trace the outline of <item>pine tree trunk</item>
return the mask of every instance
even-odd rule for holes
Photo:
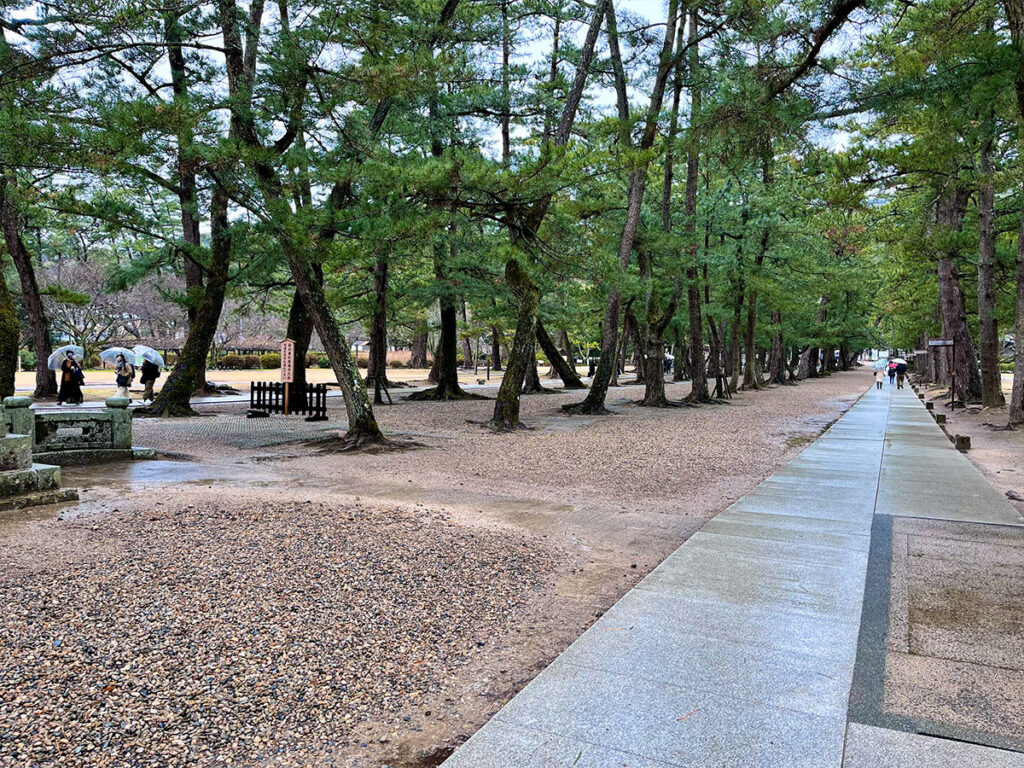
[[[297,290],[293,296],[292,303],[290,308],[286,336],[294,342],[295,361],[293,381],[291,391],[292,402],[305,404],[307,377],[306,359],[311,341],[313,329],[312,319],[306,309]],[[323,275],[318,275],[321,282]]]
[[[965,299],[960,286],[959,274],[954,261],[957,251],[951,250],[942,254],[938,263],[939,302],[944,338],[954,339],[953,383],[958,399],[965,403],[982,399],[980,374],[977,367],[974,343],[967,321]],[[957,184],[942,192],[935,204],[934,225],[940,235],[947,231],[960,231],[969,197],[969,190],[964,186]]]
[[[220,320],[228,280],[232,246],[232,235],[228,218],[228,194],[221,187],[215,187],[211,203],[211,242],[207,278],[202,298],[197,308],[196,319],[190,325],[188,337],[175,365],[153,403],[146,408],[136,412],[141,415],[170,416],[189,416],[195,414],[190,405],[190,400],[206,370],[206,359]]]
[[[536,336],[542,350],[551,363],[552,369],[562,381],[564,389],[585,389],[586,387],[576,372],[574,366],[570,366],[560,355],[552,340],[539,319],[536,322]],[[562,333],[564,338],[564,330]]]
[[[19,218],[16,206],[10,195],[8,185],[13,186],[6,176],[0,176],[0,222],[7,247],[18,273],[36,360],[36,382],[33,397],[38,398],[56,397],[57,385],[55,374],[48,366],[48,359],[52,351],[50,336],[50,326],[40,294],[34,267],[29,253],[20,235]],[[17,343],[15,343],[15,355],[17,356]]]
[[[772,345],[768,363],[769,377],[769,384],[786,384],[785,367],[785,352],[783,344],[783,334],[781,316],[779,310],[772,310],[772,326],[774,331],[772,335]]]
[[[502,371],[501,335],[497,327],[492,327],[491,332],[491,341],[492,351],[491,356],[492,370],[497,371]]]
[[[475,368],[472,348],[470,340],[468,336],[462,338],[463,358],[463,369],[468,370],[472,370]],[[465,300],[460,300],[461,308],[461,314],[464,325],[468,325],[468,318]]]
[[[388,255],[382,249],[376,254],[373,269],[374,302],[370,326],[370,346],[366,380],[366,387],[374,389],[374,404],[383,404],[379,389],[390,386],[387,376],[387,354],[388,350],[387,317],[387,302],[389,271]]]
[[[516,328],[507,366],[498,392],[491,424],[497,430],[506,431],[519,429],[520,391],[528,366],[537,364],[533,353],[535,332],[536,312],[540,302],[540,291],[519,264],[518,260],[513,258],[506,261],[505,274],[507,284],[518,301]]]
[[[1016,256],[1016,306],[1014,327],[1015,331],[1015,361],[1008,420],[1009,425],[1024,424],[1024,186],[1022,186],[1022,212]]]
[[[0,279],[0,399],[15,395],[15,375],[19,366],[18,359],[20,330],[17,316],[13,301],[6,284],[5,280]]]
[[[409,366],[412,368],[427,368],[429,364],[428,359],[428,336],[426,320],[419,320],[412,341],[412,345]]]
[[[995,218],[994,188],[992,180],[993,124],[994,120],[990,106],[986,119],[986,137],[980,152],[980,164],[981,180],[978,191],[979,243],[978,278],[978,311],[980,336],[981,399],[983,407],[997,407],[1006,404],[1002,390],[999,362],[999,340],[997,323],[995,315],[995,284],[996,250],[994,226]]]
[[[1016,261],[1016,305],[1014,329],[1015,335],[1015,364],[1008,420],[1010,426],[1024,424],[1024,182],[1021,187],[1022,195],[1021,222],[1018,238]],[[1017,59],[1014,81],[1017,106],[1017,121],[1018,145],[1024,144],[1024,0],[1004,0],[1004,5]]]

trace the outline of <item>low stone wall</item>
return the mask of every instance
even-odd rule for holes
[[[26,397],[9,397],[4,400],[5,419],[9,432],[31,436],[34,461],[64,466],[79,465],[121,459],[130,459],[147,453],[132,448],[132,422],[128,398],[108,398],[102,410],[72,410],[52,412],[34,412],[30,409],[31,399]]]

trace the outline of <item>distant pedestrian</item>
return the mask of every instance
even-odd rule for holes
[[[135,376],[135,368],[128,362],[123,354],[117,354],[115,361],[115,380],[117,388],[117,397],[130,398],[129,388]]]
[[[884,378],[884,374],[882,370],[877,370],[875,373],[875,379],[876,389],[881,390],[883,386]]]
[[[68,351],[65,358],[61,363],[61,381],[58,396],[58,406],[65,403],[74,404],[81,404],[84,400],[81,387],[84,382],[84,375],[72,351]]]
[[[140,383],[144,385],[143,402],[151,402],[154,398],[154,385],[160,374],[160,367],[148,359],[144,359],[141,366]]]
[[[896,376],[896,369],[897,367],[895,363],[889,363],[888,368],[888,374],[890,386],[893,386]]]
[[[908,367],[906,363],[900,363],[896,365],[897,387],[899,389],[903,389]]]

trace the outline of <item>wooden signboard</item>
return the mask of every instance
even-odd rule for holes
[[[294,380],[294,372],[295,342],[289,339],[285,339],[281,344],[281,371],[280,380],[285,383],[292,383]]]

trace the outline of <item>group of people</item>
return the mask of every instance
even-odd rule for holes
[[[884,381],[886,375],[888,375],[890,386],[895,382],[898,390],[904,388],[905,379],[908,368],[907,363],[897,363],[891,360],[884,369],[876,369],[875,376],[876,389],[882,389]]]
[[[85,380],[83,371],[73,351],[68,350],[60,367],[60,383],[58,395],[58,406],[66,403],[75,405],[83,403],[82,386]],[[126,359],[125,354],[118,354],[115,359],[115,374],[116,396],[130,399],[130,387],[136,375],[136,367]],[[160,368],[150,360],[144,359],[141,366],[140,382],[144,388],[142,402],[151,402],[154,398],[154,385],[160,374]]]

